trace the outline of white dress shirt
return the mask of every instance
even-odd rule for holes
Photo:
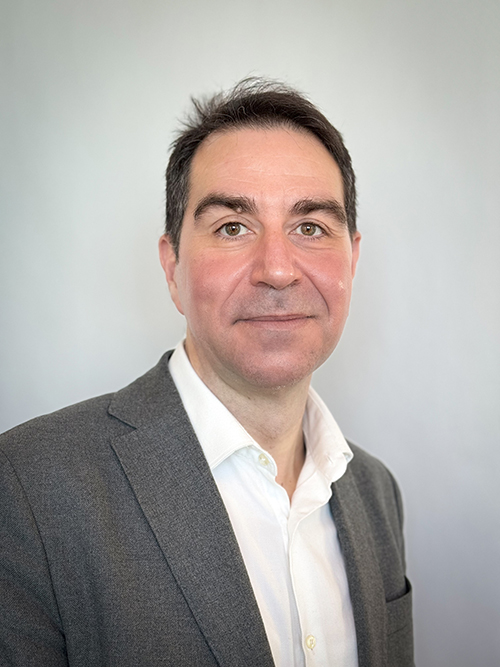
[[[344,563],[333,519],[328,504],[331,493],[331,484],[344,474],[352,453],[328,409],[314,390],[310,389],[303,423],[306,457],[291,504],[287,492],[276,482],[277,466],[271,455],[265,452],[196,374],[180,342],[170,360],[169,368],[195,432],[200,442],[231,521],[261,614],[275,663],[279,667],[354,667],[358,665],[355,628]]]

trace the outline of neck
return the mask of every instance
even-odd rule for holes
[[[259,445],[273,456],[278,470],[276,481],[284,487],[291,501],[305,458],[305,449],[302,430],[302,421],[306,405],[310,380],[310,376],[293,386],[265,389],[249,386],[236,386],[203,366],[194,351],[187,344],[186,351],[193,367],[203,381]]]

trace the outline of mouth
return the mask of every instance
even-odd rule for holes
[[[239,323],[251,325],[257,327],[274,327],[283,328],[299,326],[310,320],[314,319],[314,315],[308,315],[300,313],[292,313],[290,314],[278,314],[262,315],[238,318],[235,322],[235,324]]]
[[[309,319],[314,316],[297,313],[292,314],[279,314],[261,315],[257,316],[240,318],[240,321],[264,321],[262,322],[271,321],[287,321],[299,319]]]

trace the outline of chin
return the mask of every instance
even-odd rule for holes
[[[268,390],[278,390],[295,386],[307,378],[328,358],[328,354],[320,358],[308,359],[303,357],[301,363],[297,363],[296,359],[292,360],[282,359],[278,361],[269,359],[265,360],[261,358],[258,363],[252,364],[248,363],[247,359],[245,363],[234,368],[235,373],[244,379],[248,385],[258,388]]]

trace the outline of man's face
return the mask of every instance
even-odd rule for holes
[[[269,129],[246,128],[208,136],[195,154],[191,168],[189,197],[182,227],[178,263],[167,236],[160,241],[160,253],[174,303],[187,320],[186,350],[193,366],[209,386],[221,381],[241,392],[290,386],[309,378],[313,371],[327,359],[339,340],[348,314],[352,283],[359,251],[359,233],[351,241],[345,220],[342,178],[338,166],[322,144],[311,134],[283,128]]]

